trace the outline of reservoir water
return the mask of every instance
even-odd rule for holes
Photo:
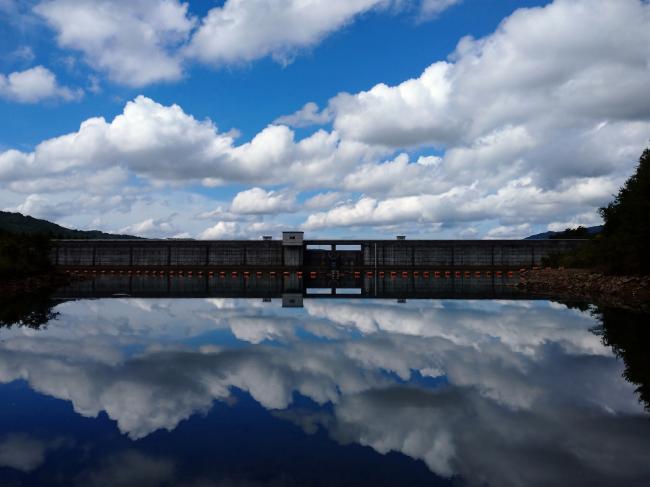
[[[501,486],[650,485],[650,443],[648,331],[646,317],[589,306],[528,299],[385,299],[325,296],[305,297],[301,306],[291,307],[281,298],[200,297],[196,298],[142,297],[116,293],[112,297],[69,299],[47,297],[3,304],[0,320],[0,486],[312,486],[383,486],[480,485]]]

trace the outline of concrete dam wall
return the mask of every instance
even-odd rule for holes
[[[585,240],[336,240],[304,240],[301,232],[284,232],[282,240],[234,241],[156,240],[54,240],[51,258],[56,267],[81,268],[89,267],[113,269],[131,268],[170,269],[211,267],[217,269],[241,268],[260,269],[307,268],[330,269],[420,269],[469,267],[474,268],[514,268],[540,266],[544,256],[573,249],[585,244]]]

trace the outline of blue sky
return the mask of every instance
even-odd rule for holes
[[[185,3],[173,0],[20,1],[0,0],[0,207],[78,227],[128,232],[151,237],[188,236],[200,238],[251,237],[295,227],[314,235],[360,236],[405,233],[414,237],[471,238],[521,237],[541,230],[599,223],[596,207],[605,204],[631,171],[650,135],[650,102],[641,99],[649,84],[650,6],[642,0],[557,0],[553,2],[470,0],[237,1]],[[624,26],[627,36],[611,36]]]

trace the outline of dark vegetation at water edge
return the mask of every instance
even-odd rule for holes
[[[15,234],[38,235],[44,235],[56,239],[133,239],[140,238],[135,236],[106,233],[96,230],[85,231],[66,228],[46,220],[34,218],[20,213],[4,212],[0,210],[0,232]]]
[[[0,278],[22,278],[51,272],[52,266],[50,259],[50,239],[45,235],[36,235],[14,234],[0,231]]]
[[[650,257],[649,253],[650,231],[650,149],[646,149],[641,156],[635,172],[625,183],[611,203],[599,210],[604,222],[603,231],[584,246],[576,251],[549,257],[546,261],[545,265],[556,266],[591,268],[614,274],[650,274]]]
[[[0,211],[0,293],[7,295],[14,295],[24,292],[31,292],[35,290],[59,285],[63,281],[62,276],[55,273],[50,261],[51,239],[132,239],[137,237],[126,235],[116,235],[94,230],[88,231],[69,229],[48,221],[16,213]]]

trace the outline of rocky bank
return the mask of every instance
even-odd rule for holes
[[[517,287],[528,293],[544,296],[562,301],[585,301],[600,305],[646,312],[650,312],[650,276],[614,276],[583,269],[541,269],[521,272],[520,281]]]

